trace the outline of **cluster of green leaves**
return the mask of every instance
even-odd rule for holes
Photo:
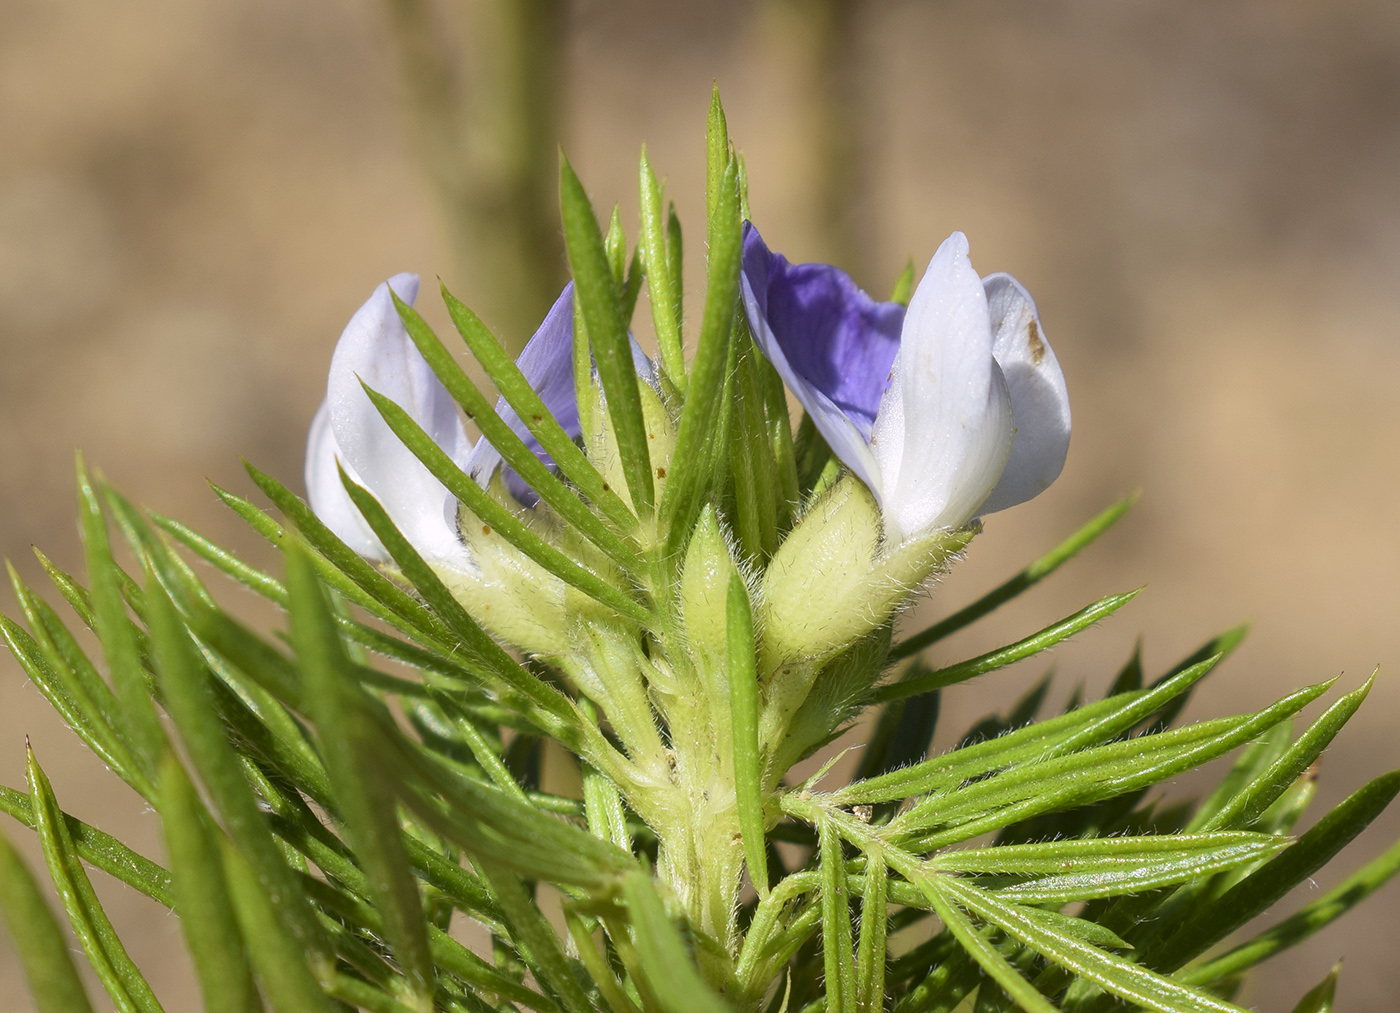
[[[366,489],[345,486],[396,564],[388,573],[355,555],[284,485],[249,468],[283,519],[224,489],[220,497],[281,552],[280,577],[240,559],[176,521],[139,510],[80,466],[78,486],[88,583],[39,558],[76,624],[10,570],[25,626],[0,616],[0,632],[26,672],[79,738],[160,817],[168,869],[64,812],[32,751],[26,790],[0,789],[0,808],[36,831],[65,915],[100,983],[120,1013],[155,1013],[161,1006],[105,916],[86,871],[98,868],[178,913],[210,1012],[534,1010],[543,1013],[720,1013],[725,1010],[933,1013],[1141,1008],[1173,1013],[1226,1010],[1244,972],[1330,923],[1400,870],[1400,844],[1309,905],[1251,938],[1220,945],[1337,854],[1400,792],[1400,771],[1371,781],[1296,839],[1290,835],[1313,797],[1316,760],[1364,699],[1369,685],[1343,695],[1303,728],[1293,720],[1331,684],[1300,689],[1259,712],[1179,725],[1191,691],[1243,638],[1225,633],[1153,681],[1132,657],[1104,696],[1041,718],[1048,682],[967,732],[955,749],[929,758],[942,689],[1037,655],[1121,608],[1133,594],[1110,596],[1000,650],[933,669],[916,655],[1041,582],[1111,526],[1131,505],[1120,502],[988,595],[882,651],[875,664],[915,659],[871,692],[822,712],[826,742],[862,707],[873,716],[859,771],[848,784],[825,791],[823,776],[765,789],[750,594],[736,576],[726,599],[729,724],[739,831],[752,885],[730,950],[697,928],[653,868],[662,831],[639,811],[630,746],[555,666],[505,651],[450,593]],[[737,305],[743,177],[716,101],[710,122],[709,279],[695,358],[683,360],[680,226],[643,158],[641,240],[629,263],[618,219],[605,234],[567,162],[561,180],[566,242],[577,288],[580,373],[601,382],[627,499],[562,430],[479,319],[449,298],[453,322],[500,392],[558,464],[559,477],[543,468],[417,315],[400,306],[411,336],[451,393],[551,510],[628,579],[621,585],[551,543],[462,474],[398,405],[378,397],[383,417],[460,500],[531,560],[638,630],[665,625],[679,556],[705,510],[718,510],[755,566],[772,555],[802,502],[839,470],[807,419],[792,431],[781,386],[748,337]],[[0,837],[0,902],[43,1013],[91,1010],[61,931],[29,870]],[[681,408],[669,478],[659,484],[626,331],[644,279],[661,352],[661,385]],[[196,562],[251,589],[285,612],[286,630],[265,636],[224,612]],[[1204,801],[1163,806],[1153,787],[1232,753],[1235,763]],[[576,768],[579,791],[556,795],[541,784],[547,743]],[[1298,1013],[1330,1010],[1335,972],[1298,1005]],[[470,920],[490,949],[464,946],[456,929]]]

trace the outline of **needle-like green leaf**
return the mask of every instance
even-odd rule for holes
[[[554,510],[621,565],[635,569],[640,566],[635,547],[606,525],[547,467],[498,414],[490,402],[450,354],[416,310],[394,297],[395,305],[412,340],[452,396],[507,463]],[[634,529],[637,520],[623,501],[607,487],[601,475],[556,420],[515,363],[477,316],[443,287],[442,294],[454,325],[516,415],[559,467],[622,532]]]
[[[822,949],[826,983],[826,1009],[831,1013],[856,1013],[856,986],[852,944],[850,900],[840,837],[830,820],[823,818],[818,823],[821,887]]]
[[[560,191],[566,247],[575,281],[575,291],[587,329],[634,508],[639,517],[649,517],[653,508],[654,488],[647,434],[627,328],[622,313],[621,294],[614,280],[591,203],[567,159],[560,154]]]
[[[1326,978],[1307,993],[1294,1008],[1293,1013],[1331,1013],[1334,1005],[1336,989],[1341,968],[1340,961],[1331,970]]]
[[[236,922],[233,908],[225,883],[216,831],[207,816],[194,787],[173,755],[168,754],[162,763],[160,774],[160,812],[174,876],[176,910],[198,974],[207,1013],[260,1013],[261,1007]]]
[[[1016,643],[963,662],[930,672],[920,672],[875,690],[875,701],[883,702],[928,692],[956,684],[1001,668],[1041,652],[1106,618],[1133,599],[1139,590],[1108,596]],[[891,659],[906,656],[910,652],[897,648],[891,651]]]
[[[667,916],[661,900],[648,874],[640,870],[623,878],[621,891],[633,929],[633,943],[650,992],[655,995],[664,1013],[728,1013],[729,1008],[700,977],[678,931]]]
[[[638,622],[647,622],[650,617],[646,609],[611,584],[541,538],[463,472],[402,407],[366,386],[366,392],[391,429],[444,486],[484,522],[522,552],[556,576],[623,615]]]
[[[26,771],[43,853],[62,905],[92,967],[120,1013],[163,1013],[159,1002],[125,949],[105,913],[80,863],[50,783],[31,750],[26,750]]]
[[[888,920],[887,906],[888,892],[888,870],[880,853],[868,855],[867,870],[862,892],[860,930],[855,969],[855,1007],[858,1013],[882,1013],[884,1007]]]
[[[1132,508],[1139,496],[1133,494],[1106,508],[1070,536],[1015,575],[975,601],[952,615],[901,641],[891,652],[892,659],[910,656],[974,622],[1043,580],[1106,532]],[[912,279],[912,260],[907,272]]]
[[[654,324],[663,366],[668,376],[681,392],[685,392],[687,383],[680,326],[680,294],[677,281],[679,269],[673,275],[667,241],[667,222],[663,218],[661,189],[643,147],[639,171],[641,226],[639,249],[645,271]],[[679,259],[679,228],[678,223],[675,256]]]
[[[1245,1013],[1239,1007],[1160,975],[1105,951],[1071,934],[1057,930],[1044,920],[1027,914],[1016,905],[1008,903],[958,880],[946,880],[940,885],[957,903],[1006,932],[1047,959],[1068,969],[1084,980],[1129,1002],[1163,1013]]]
[[[1054,1006],[1027,981],[987,939],[983,937],[950,897],[943,892],[953,882],[924,877],[919,879],[917,885],[921,888],[938,917],[983,970],[1015,1001],[1024,1013],[1058,1013]]]
[[[260,882],[301,947],[323,962],[329,961],[326,943],[307,899],[292,869],[287,864],[261,811],[261,803],[247,779],[237,753],[214,706],[209,673],[200,663],[194,647],[173,616],[157,621],[162,634],[156,642],[157,665],[166,706],[200,778],[218,808],[230,836],[247,857]],[[151,593],[163,598],[163,590],[152,580]]]
[[[164,742],[164,736],[151,701],[137,643],[136,631],[126,612],[117,565],[112,558],[106,523],[97,495],[80,457],[78,464],[78,483],[81,527],[92,588],[95,630],[112,672],[117,697],[120,701],[133,757],[145,778],[151,782]]]
[[[709,229],[709,271],[701,329],[672,458],[673,468],[662,503],[663,520],[671,532],[670,551],[677,551],[692,528],[716,478],[711,460],[716,450],[727,454],[727,442],[715,423],[727,405],[723,394],[729,375],[726,365],[731,361],[733,324],[735,319],[742,254],[741,227],[738,211],[737,168],[731,158],[720,182],[719,201]]]
[[[244,466],[253,480],[302,535],[332,566],[410,628],[432,636],[450,639],[442,625],[425,607],[397,586],[351,549],[322,522],[306,504],[275,479],[245,461]],[[286,537],[280,530],[268,536],[280,547]],[[225,502],[239,509],[232,497],[224,495]]]
[[[1177,979],[1193,984],[1206,984],[1230,978],[1311,936],[1340,917],[1400,872],[1400,841],[1384,853],[1301,910],[1278,924],[1220,956],[1177,973]]]
[[[303,948],[284,927],[273,901],[265,890],[263,878],[232,844],[225,840],[221,842],[221,858],[238,925],[258,978],[277,1013],[337,1013],[335,1006],[326,996],[308,964]],[[327,981],[333,979],[335,973],[328,969],[324,976]]]
[[[39,1013],[91,1013],[92,1008],[68,950],[68,943],[53,917],[34,879],[17,852],[4,836],[0,834],[0,909],[3,913]]]
[[[1163,971],[1173,971],[1271,906],[1335,855],[1381,813],[1400,790],[1400,770],[1372,780],[1332,810],[1290,848],[1207,905],[1201,907],[1171,935],[1147,954],[1147,963]]]
[[[65,813],[65,826],[78,856],[88,863],[168,907],[173,905],[170,875],[164,868],[128,848],[115,838]],[[37,820],[29,795],[0,785],[0,809],[30,829],[37,829]]]
[[[364,710],[367,704],[356,684],[333,617],[305,550],[293,540],[286,547],[287,577],[292,633],[312,717],[315,721],[344,832],[367,877],[370,895],[382,919],[384,934],[419,1006],[430,1005],[435,975],[429,949],[422,900],[406,858],[400,834],[394,786],[373,756],[377,738]]]

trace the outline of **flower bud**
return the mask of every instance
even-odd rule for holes
[[[648,441],[648,450],[653,477],[654,499],[659,503],[664,491],[676,438],[677,426],[661,397],[644,377],[639,377],[638,389]],[[589,423],[585,430],[589,434],[588,455],[610,488],[626,498],[627,485],[611,419],[601,387],[594,381],[592,396],[588,398]]]
[[[735,565],[712,506],[707,506],[696,525],[687,549],[680,577],[680,610],[692,661],[711,699],[727,698],[727,593]]]
[[[764,576],[761,613],[763,626],[762,661],[765,676],[794,661],[815,662],[828,657],[886,623],[897,607],[952,554],[963,548],[975,532],[973,528],[928,531],[892,547],[881,547],[881,517],[873,498],[863,483],[849,473],[818,498],[776,552]]]
[[[458,505],[458,529],[474,567],[470,573],[438,568],[437,573],[454,596],[490,634],[530,654],[548,656],[569,652],[575,648],[575,631],[580,624],[603,621],[612,613],[541,566],[466,507]],[[548,509],[538,508],[519,512],[516,516],[547,541],[569,540]],[[512,504],[498,471],[487,490],[499,502]],[[590,568],[607,570],[590,558]],[[558,545],[572,556],[574,546]]]

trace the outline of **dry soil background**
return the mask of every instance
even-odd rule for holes
[[[1126,612],[1056,654],[1061,683],[1101,688],[1142,632],[1149,666],[1160,671],[1218,629],[1251,618],[1253,636],[1192,704],[1195,715],[1259,706],[1296,685],[1340,674],[1349,688],[1382,666],[1372,700],[1323,762],[1321,802],[1334,802],[1364,780],[1400,765],[1400,513],[1400,6],[1385,0],[869,2],[852,43],[862,55],[869,193],[860,210],[868,285],[884,290],[910,253],[924,261],[951,229],[967,231],[979,270],[1011,270],[1034,292],[1071,387],[1076,433],[1064,477],[1040,500],[991,519],[968,559],[919,615],[933,618],[988,587],[1117,495],[1141,486],[1144,499],[1122,527],[1047,587],[941,649],[949,661],[1031,630],[1106,592],[1150,585]],[[293,482],[331,348],[344,321],[377,282],[399,269],[442,274],[470,301],[473,279],[454,276],[435,206],[407,142],[382,9],[371,0],[122,0],[4,0],[0,27],[0,550],[36,581],[31,542],[77,566],[70,455],[79,446],[133,497],[251,553],[263,552],[202,485],[206,475],[245,491],[238,454]],[[563,141],[598,202],[635,207],[635,152],[644,140],[698,237],[702,122],[710,81],[718,78],[751,175],[752,206],[770,244],[797,260],[815,256],[807,83],[790,53],[790,23],[745,3],[591,3],[574,6]],[[8,658],[0,659],[0,783],[22,784],[23,736],[30,735],[67,808],[158,855],[157,831],[139,801],[84,752]],[[1340,1010],[1395,1010],[1400,886],[1392,885],[1361,912],[1275,964],[1250,987],[1246,1002],[1281,1013],[1343,955]],[[103,886],[133,952],[171,1012],[197,1005],[174,921],[150,902]],[[1038,669],[982,681],[951,695],[945,739],[1039,673]],[[1392,814],[1343,854],[1344,869],[1380,852],[1400,830]],[[0,1009],[27,1010],[14,958],[0,943]],[[700,243],[691,238],[690,283],[696,285]]]

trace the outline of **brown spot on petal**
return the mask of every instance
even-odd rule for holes
[[[1027,343],[1033,365],[1039,366],[1045,357],[1046,346],[1040,334],[1036,320],[1032,317],[1028,322],[1028,336]]]
[[[659,466],[656,470],[658,479],[664,479],[666,476],[666,469]]]

